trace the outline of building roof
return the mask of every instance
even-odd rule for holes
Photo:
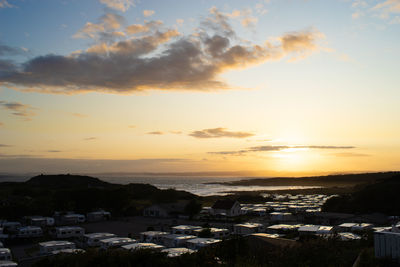
[[[55,246],[72,245],[76,245],[73,243],[68,241],[64,241],[54,240],[55,241],[51,241],[43,242],[39,243],[40,246],[48,247],[51,246]]]
[[[0,261],[0,267],[10,267],[17,266],[19,265],[15,262],[11,261]]]
[[[166,248],[168,249],[164,249],[160,252],[168,253],[167,256],[170,257],[177,257],[182,255],[183,254],[196,252],[194,250],[186,248]]]
[[[115,237],[115,234],[109,233],[92,233],[88,234],[83,235],[88,238],[104,238],[102,239],[108,238]]]
[[[217,200],[212,207],[212,209],[223,209],[228,210],[232,208],[236,202],[236,201],[228,199],[223,199],[225,200]]]
[[[0,248],[0,254],[10,254],[11,253],[9,248]]]
[[[122,246],[122,248],[129,250],[144,249],[161,249],[165,248],[164,246],[152,243],[132,243],[134,244],[130,244]]]

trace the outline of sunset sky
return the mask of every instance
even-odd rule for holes
[[[0,173],[53,172],[87,173],[110,172],[247,172],[253,175],[293,175],[400,170],[400,0],[194,0],[0,0]]]

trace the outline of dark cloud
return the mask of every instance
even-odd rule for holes
[[[317,149],[335,150],[338,149],[338,150],[343,149],[353,149],[356,147],[352,146],[312,146],[314,145],[308,146],[300,145],[294,146],[290,146],[284,145],[280,146],[276,146],[270,145],[272,146],[259,146],[251,147],[246,149],[235,151],[226,151],[212,152],[208,152],[209,154],[228,155],[242,155],[247,153],[256,152],[267,152],[280,151],[286,149]]]
[[[153,135],[163,135],[164,133],[160,131],[151,131],[153,132],[149,132],[146,134]]]
[[[0,101],[0,107],[11,112],[11,114],[17,116],[26,118],[24,119],[26,120],[30,120],[30,117],[34,116],[36,114],[31,110],[34,110],[34,108],[29,105],[23,104],[18,102],[14,102]]]
[[[165,90],[199,90],[204,91],[233,88],[219,79],[219,75],[227,70],[242,68],[272,60],[276,60],[286,57],[301,57],[319,49],[318,42],[322,35],[317,31],[301,31],[283,35],[274,42],[267,41],[260,45],[242,41],[236,35],[229,23],[229,17],[212,8],[208,17],[203,20],[200,27],[193,33],[183,37],[176,29],[163,29],[161,24],[143,25],[144,30],[138,26],[129,28],[133,34],[136,30],[142,33],[131,38],[126,37],[118,41],[103,40],[102,34],[109,34],[121,37],[127,33],[119,32],[120,22],[115,16],[103,17],[98,24],[88,24],[74,37],[93,37],[98,42],[85,51],[80,51],[66,56],[60,55],[45,55],[34,58],[20,65],[7,63],[0,67],[0,83],[15,88],[46,93],[64,93],[68,94],[95,91],[99,92],[124,93],[154,89]]]
[[[0,147],[4,147],[2,148],[7,147],[14,147],[12,145],[2,144],[0,144]]]
[[[22,48],[17,47],[13,47],[5,45],[0,43],[0,56],[10,56],[19,55],[23,55],[27,53],[27,50]]]
[[[4,155],[0,154],[0,169],[3,172],[18,173],[30,173],[34,172],[43,173],[85,173],[89,172],[93,173],[110,172],[125,172],[138,171],[142,172],[152,170],[174,172],[180,167],[187,171],[191,171],[192,161],[187,159],[171,158],[164,158],[142,159],[130,160],[86,159],[46,158],[42,156],[26,155]]]
[[[47,150],[47,152],[52,153],[58,153],[63,151],[57,150]]]
[[[249,137],[255,135],[253,133],[245,132],[237,132],[229,131],[225,128],[214,128],[210,129],[206,129],[198,131],[194,131],[188,135],[197,138],[219,138],[223,137],[238,138],[244,138]]]

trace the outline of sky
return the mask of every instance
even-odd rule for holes
[[[204,0],[198,1],[176,0],[0,0],[0,173],[67,173],[134,172],[173,173],[203,172],[225,174],[240,173],[257,176],[293,176],[400,170],[400,77],[398,73],[400,58],[400,0]]]

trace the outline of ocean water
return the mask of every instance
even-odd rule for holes
[[[217,183],[235,181],[251,178],[241,177],[187,177],[181,176],[177,177],[153,176],[122,176],[98,175],[97,177],[107,182],[123,184],[134,183],[145,183],[153,185],[160,189],[173,189],[186,191],[200,196],[223,195],[227,195],[232,192],[245,191],[269,191],[276,190],[299,189],[303,189],[320,188],[317,186],[235,186],[219,184]]]
[[[187,177],[183,176],[170,176],[148,175],[114,174],[93,174],[92,177],[96,177],[107,182],[120,184],[139,183],[151,184],[160,189],[173,189],[186,191],[200,196],[223,195],[227,195],[232,192],[245,191],[266,191],[277,190],[300,189],[320,188],[317,186],[236,186],[217,184],[223,182],[236,181],[246,179],[252,179],[248,177],[203,177],[191,176]],[[23,182],[35,175],[0,175],[0,182],[10,181],[19,182]]]

